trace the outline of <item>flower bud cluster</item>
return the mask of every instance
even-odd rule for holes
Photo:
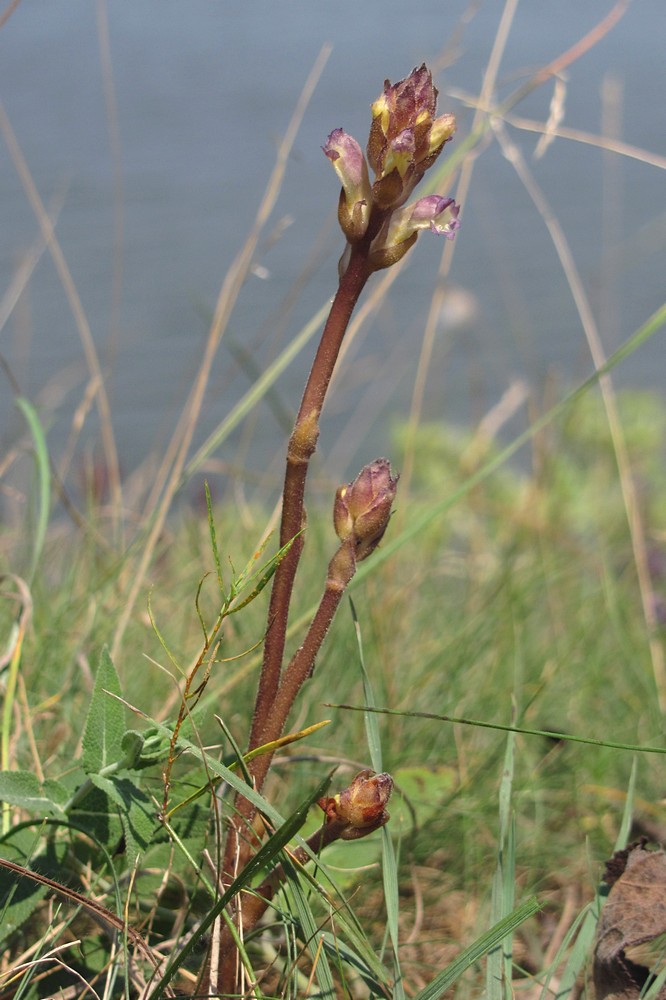
[[[458,216],[459,208],[452,199],[436,195],[427,196],[406,207],[405,203],[427,170],[433,165],[447,141],[451,139],[456,127],[455,117],[448,113],[435,118],[438,93],[432,82],[431,74],[424,64],[403,80],[393,85],[386,81],[382,95],[372,104],[372,119],[366,159],[358,142],[339,128],[332,131],[323,150],[334,167],[342,183],[338,215],[341,227],[350,245],[365,237],[373,210],[384,217],[370,248],[369,262],[373,270],[389,266],[399,260],[416,241],[419,230],[424,229],[452,238],[459,225]],[[368,163],[377,178],[370,184]]]

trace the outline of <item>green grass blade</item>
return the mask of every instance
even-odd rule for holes
[[[343,703],[325,703],[323,707],[342,709],[350,711],[365,712],[428,719],[436,721],[482,728],[504,732],[543,737],[552,740],[642,753],[666,754],[666,747],[630,744],[575,735],[547,730],[541,730],[446,715],[433,713],[373,707],[368,705],[354,705]]]
[[[616,851],[624,849],[627,845],[633,819],[633,805],[637,773],[637,758],[634,756],[625,803],[621,823],[614,849]]]
[[[46,439],[37,412],[29,401],[22,397],[18,397],[16,403],[28,425],[34,445],[37,470],[38,491],[37,516],[36,523],[32,536],[33,541],[30,568],[28,579],[32,581],[41,557],[45,540],[50,508],[50,466]]]
[[[366,712],[364,720],[370,758],[374,770],[378,773],[383,771],[381,743],[378,720],[375,713]],[[365,705],[375,707],[374,691],[365,666],[361,630],[354,604],[350,597],[349,602],[355,631],[358,654],[358,660],[362,678]]]
[[[497,858],[492,887],[491,919],[496,923],[510,914],[515,904],[515,824],[512,814],[512,798],[514,771],[515,734],[510,732],[508,736],[499,795],[499,830]],[[489,952],[486,967],[486,992],[487,1000],[506,1000],[510,996],[511,982],[512,948],[511,935],[507,936],[500,944]]]
[[[539,911],[540,905],[537,899],[533,897],[527,901],[498,923],[461,953],[459,957],[445,969],[429,984],[415,996],[412,1000],[439,1000],[444,992],[468,969],[494,948],[500,946],[502,941],[528,919]]]
[[[336,993],[330,966],[327,955],[324,949],[319,947],[321,933],[306,894],[299,872],[289,859],[285,858],[282,863],[288,879],[288,885],[306,946],[313,961],[316,961],[316,975],[320,991],[320,996],[334,998]]]
[[[399,961],[399,886],[397,862],[393,842],[389,831],[385,826],[382,830],[382,873],[388,930],[394,954],[394,985],[393,994],[394,1000],[400,1000],[405,995]],[[383,771],[383,762],[379,727],[376,713],[366,712],[364,720],[369,751],[373,769],[378,773]],[[350,597],[349,602],[356,635],[359,663],[363,684],[364,698],[367,705],[374,706],[375,702],[373,686],[365,665],[361,629],[354,604]]]
[[[205,480],[204,485],[207,514],[209,533],[216,570],[219,591],[223,600],[225,596],[225,593],[221,563],[217,541],[217,537],[211,495],[208,482]]]

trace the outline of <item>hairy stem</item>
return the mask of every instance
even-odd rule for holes
[[[304,491],[310,459],[315,450],[319,431],[318,421],[342,342],[353,310],[369,275],[366,255],[359,246],[353,253],[349,265],[340,281],[305,388],[297,419],[288,445],[280,536],[281,547],[294,538],[292,547],[277,569],[274,579],[268,615],[268,625],[264,647],[264,656],[248,749],[253,749],[265,742],[265,730],[279,685],[293,585],[304,544],[302,530],[305,526]]]

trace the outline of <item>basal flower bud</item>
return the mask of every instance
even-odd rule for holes
[[[322,148],[335,169],[342,184],[342,190],[339,203],[338,214],[340,225],[347,239],[353,242],[362,238],[367,229],[372,205],[372,191],[369,179],[367,163],[360,146],[354,138],[339,128],[331,132],[326,143]]]
[[[387,527],[391,514],[391,509],[397,490],[398,476],[392,478],[389,460],[380,458],[364,467],[354,481],[347,485],[339,488],[336,494],[333,516],[336,533],[342,542],[353,539],[356,550],[356,560],[360,561],[370,555],[379,543]]]
[[[332,797],[320,799],[318,803],[326,814],[326,823],[339,822],[342,826],[341,839],[357,839],[366,835],[381,827],[388,821],[389,817],[386,807],[393,788],[393,780],[388,773],[377,774],[370,770],[364,770],[358,773],[350,785],[340,793]]]
[[[405,79],[393,85],[386,81],[383,94],[372,104],[372,123],[367,149],[368,160],[377,177],[372,189],[374,201],[382,209],[398,208],[405,202],[426,171],[435,161],[444,145],[453,135],[456,125],[454,115],[448,114],[435,118],[438,91],[433,84],[430,72],[424,64]]]

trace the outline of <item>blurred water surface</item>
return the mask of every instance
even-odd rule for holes
[[[264,242],[215,363],[198,442],[211,430],[294,333],[332,294],[342,240],[334,220],[338,183],[319,147],[337,125],[366,141],[370,105],[387,77],[396,81],[424,60],[434,67],[442,108],[459,116],[458,142],[469,132],[473,112],[459,96],[478,94],[504,7],[500,2],[357,0],[233,3],[229,0],[98,0],[24,0],[0,31],[0,97],[44,203],[62,203],[56,229],[105,366],[123,468],[127,472],[167,442],[195,372],[220,283],[249,230],[281,137],[323,43],[333,49],[299,132],[269,232],[289,217],[280,240]],[[593,369],[583,331],[544,223],[498,145],[491,143],[479,158],[464,207],[451,278],[459,291],[434,350],[424,414],[431,419],[472,421],[492,406],[515,377],[523,378],[537,395],[549,373],[572,385]],[[606,352],[614,350],[663,300],[665,265],[664,174],[658,167],[559,138],[537,162],[532,157],[539,135],[514,129],[508,133],[522,151],[563,228],[598,318]],[[336,431],[346,427],[350,447],[335,450],[341,475],[369,436],[376,451],[390,451],[390,414],[406,412],[442,243],[423,235],[339,384],[321,435],[324,454],[331,449]],[[628,143],[666,156],[666,62],[663,57],[663,0],[636,0],[616,28],[566,72],[565,125],[590,132],[614,131]],[[0,348],[23,392],[46,409],[53,452],[62,447],[87,381],[81,346],[60,281],[46,253],[0,334]],[[600,0],[526,0],[518,5],[499,73],[501,96],[584,35],[612,6]],[[1,270],[4,294],[39,228],[4,142],[0,142]],[[281,415],[293,407],[313,349],[304,352],[280,381],[276,406],[262,408],[254,431],[254,461],[261,464],[282,450]],[[664,391],[664,338],[656,337],[621,367],[619,383]],[[0,373],[0,432],[5,446],[22,430],[9,383]],[[529,96],[515,114],[544,121],[554,92],[552,82]],[[294,284],[310,262],[314,265],[284,324],[278,319]],[[118,155],[114,157],[106,92],[111,84],[117,109]],[[91,446],[99,429],[90,416],[79,447]],[[108,24],[111,78],[104,68],[103,24]],[[114,311],[114,274],[120,281],[119,309]]]

